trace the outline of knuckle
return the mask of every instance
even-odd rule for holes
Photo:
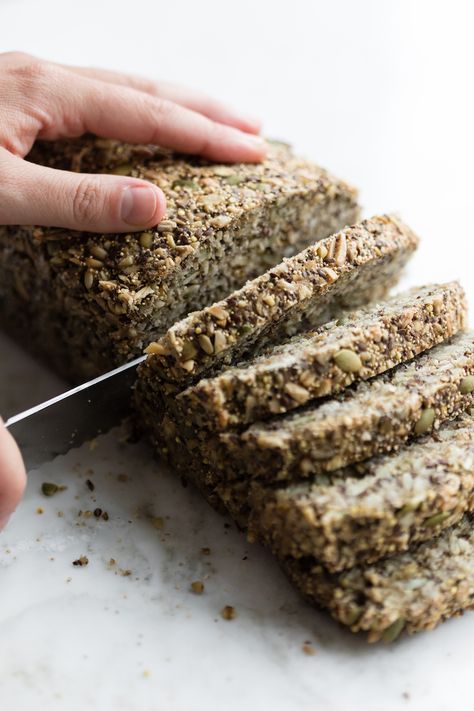
[[[136,80],[134,89],[135,88],[147,94],[154,95],[156,96],[157,92],[157,84],[152,80],[145,78],[140,78]]]
[[[88,225],[101,217],[102,211],[102,206],[101,191],[99,185],[94,181],[89,178],[85,178],[80,181],[75,189],[73,196],[73,201],[72,206],[74,219],[79,223]]]
[[[172,120],[176,115],[178,110],[178,106],[172,102],[164,99],[156,99],[154,103],[154,108],[156,113],[158,114],[159,120],[163,121],[167,121]]]
[[[20,80],[30,83],[36,82],[43,79],[49,72],[49,66],[47,62],[32,56],[21,53],[17,53],[20,55],[15,61],[9,71]]]
[[[32,56],[25,52],[14,50],[16,51],[11,51],[5,52],[1,54],[1,58],[6,61],[13,65],[16,64],[26,63],[28,61],[32,59]]]

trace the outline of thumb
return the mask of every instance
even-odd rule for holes
[[[127,232],[155,226],[165,214],[166,202],[162,191],[151,183],[137,179],[107,175],[80,174],[43,167],[24,160],[0,148],[0,224],[34,224],[44,226],[53,226],[95,232]]]
[[[0,417],[0,531],[6,524],[10,516],[14,511],[22,496],[26,485],[26,477],[25,468],[17,445],[12,436],[4,426],[2,419]]]

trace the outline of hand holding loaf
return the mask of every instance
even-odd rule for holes
[[[161,189],[153,183],[113,170],[108,174],[80,174],[74,165],[69,171],[40,166],[24,160],[37,138],[52,140],[91,132],[99,136],[137,142],[154,143],[216,160],[237,161],[260,161],[265,155],[265,142],[258,137],[259,123],[202,94],[169,84],[99,69],[60,66],[20,52],[0,54],[0,89],[2,97],[2,122],[0,130],[0,225],[28,224],[57,226],[94,232],[131,232],[153,226],[164,216],[167,202]],[[18,502],[24,487],[24,469],[15,444],[0,422],[0,530]]]
[[[157,144],[191,154],[198,154],[213,160],[231,161],[260,161],[265,155],[265,142],[257,136],[259,123],[208,97],[179,87],[99,69],[60,66],[19,52],[0,54],[0,91],[2,98],[2,123],[0,131],[0,224],[25,224],[50,225],[101,232],[115,232],[137,230],[155,225],[164,215],[166,204],[162,190],[148,182],[121,175],[82,175],[43,168],[23,160],[38,137],[48,140],[78,136],[90,131],[98,136],[138,143]]]
[[[257,126],[172,88],[95,70],[57,68],[16,55],[5,55],[7,89],[29,83],[45,100],[46,117],[26,111],[17,143],[9,139],[0,150],[0,163],[53,182],[64,175],[66,195],[80,195],[85,211],[55,206],[52,212],[32,200],[25,213],[21,193],[4,222],[13,222],[18,209],[40,223],[87,228],[81,234],[55,228],[26,226],[0,229],[0,319],[14,336],[28,329],[28,345],[73,380],[96,374],[145,350],[150,357],[140,365],[134,395],[137,419],[157,451],[182,476],[193,480],[213,506],[230,514],[251,540],[266,543],[302,594],[355,631],[366,631],[369,641],[392,641],[402,632],[430,628],[472,606],[474,598],[474,333],[466,330],[467,310],[464,291],[457,282],[418,287],[386,299],[419,241],[411,229],[394,215],[378,215],[359,223],[355,190],[315,165],[294,156],[287,145],[271,141],[264,161],[261,143],[237,130],[255,131]],[[19,496],[24,482],[19,455],[4,431],[0,430],[4,469],[0,527]],[[60,87],[67,73],[77,96],[92,100],[86,112],[72,101],[72,116],[45,91],[46,84]],[[137,190],[139,213],[152,194],[153,217],[141,215],[142,227],[118,209]],[[100,136],[106,134],[130,143],[87,136],[72,140],[37,143],[23,162],[37,135],[45,140],[92,131]],[[96,194],[106,187],[112,211],[102,210]],[[198,112],[168,107],[170,98]],[[100,124],[101,100],[109,111],[103,128]],[[132,223],[125,235],[118,233],[126,220]],[[173,153],[169,146],[201,157]],[[146,108],[142,124],[136,107]],[[125,123],[119,108],[131,111]],[[167,219],[152,227],[165,210]]]

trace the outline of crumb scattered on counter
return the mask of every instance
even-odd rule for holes
[[[113,568],[116,564],[117,561],[113,558],[110,558],[106,565],[106,566],[109,570]]]
[[[85,481],[87,487],[91,492],[95,490],[95,486],[93,482],[89,479],[87,479],[86,482]]]
[[[160,530],[164,527],[164,519],[161,517],[153,517],[150,519],[152,524],[155,529]]]
[[[78,567],[83,567],[88,565],[89,561],[89,559],[84,554],[77,559],[72,562],[73,566]]]
[[[204,547],[200,549],[202,554],[207,556],[211,554],[211,549],[208,547]]]
[[[316,654],[316,650],[315,649],[312,645],[311,641],[306,640],[303,644],[302,646],[302,650],[306,655],[311,656],[315,655]]]
[[[49,497],[53,496],[58,493],[67,489],[67,487],[63,485],[59,485],[51,482],[43,482],[42,487],[41,485],[41,490],[44,496]]]
[[[38,514],[42,514],[44,513],[44,509],[41,507],[37,507],[36,512]]]
[[[123,473],[117,475],[117,479],[118,481],[123,483],[127,482],[129,478],[127,474],[123,474]]]
[[[197,595],[201,595],[204,591],[204,584],[199,580],[195,581],[193,581],[190,586],[193,593]]]
[[[226,605],[221,611],[221,617],[225,620],[231,620],[235,619],[236,615],[236,611],[234,607],[229,605]]]

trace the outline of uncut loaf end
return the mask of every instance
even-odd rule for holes
[[[267,160],[260,164],[216,164],[146,145],[130,145],[108,140],[85,137],[72,140],[36,144],[28,159],[51,167],[82,172],[126,175],[148,180],[162,188],[167,201],[167,215],[155,228],[136,234],[99,234],[29,226],[0,227],[0,324],[23,342],[28,332],[28,346],[68,379],[76,381],[89,378],[135,357],[180,317],[219,299],[281,260],[357,219],[358,209],[355,190],[314,164],[294,156],[287,144],[270,143]]]

